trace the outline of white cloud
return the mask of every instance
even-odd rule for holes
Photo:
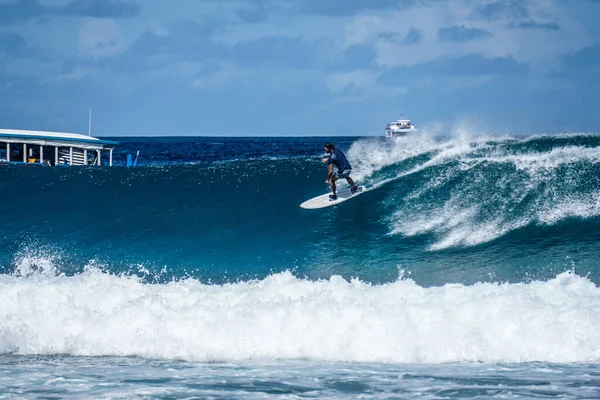
[[[70,4],[74,0],[38,0],[38,3],[43,6],[50,7],[56,7],[56,8],[60,7],[64,7]]]
[[[393,87],[385,87],[378,85],[376,81],[378,77],[379,73],[373,71],[363,70],[355,70],[357,71],[333,73],[329,75],[326,80],[326,85],[329,91],[334,94],[339,94],[343,92],[348,92],[352,100],[362,99],[372,97],[394,97],[406,93],[406,88],[397,86]]]
[[[101,57],[112,56],[120,53],[125,50],[126,44],[117,23],[111,19],[101,19],[89,18],[84,20],[81,28],[79,34],[78,50],[80,56],[96,58]]]
[[[335,73],[328,76],[326,84],[330,92],[335,93],[341,92],[350,87],[357,89],[365,89],[374,85],[378,74],[364,70],[355,70],[357,71],[347,72]]]
[[[407,10],[397,11],[381,16],[357,16],[346,28],[346,46],[357,44],[369,44],[375,49],[377,56],[377,64],[382,67],[411,66],[445,56],[456,56],[474,53],[482,54],[489,57],[512,57],[519,62],[531,63],[534,69],[545,69],[553,67],[559,57],[569,52],[578,50],[594,42],[594,37],[588,34],[582,25],[571,13],[565,2],[558,0],[534,0],[527,2],[529,15],[527,21],[536,20],[555,23],[560,26],[560,30],[536,29],[516,29],[509,27],[510,20],[506,16],[492,21],[482,18],[473,18],[473,11],[492,2],[489,0],[455,0],[416,7]],[[493,36],[489,38],[461,43],[451,43],[441,42],[437,36],[438,29],[456,25],[488,30]],[[406,46],[392,40],[382,39],[391,36],[404,37],[412,27],[416,27],[424,33],[418,46]]]
[[[247,79],[249,72],[241,69],[238,69],[225,63],[220,66],[219,70],[201,77],[194,79],[192,83],[192,87],[198,89],[213,89],[223,85],[229,84],[233,81],[238,82],[243,79]]]

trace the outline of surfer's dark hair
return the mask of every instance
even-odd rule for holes
[[[335,150],[335,146],[334,144],[330,142],[326,142],[324,146],[328,149],[331,150]]]

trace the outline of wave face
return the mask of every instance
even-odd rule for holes
[[[314,358],[319,360],[430,363],[460,361],[512,362],[541,360],[557,362],[598,361],[599,292],[600,216],[600,136],[579,134],[520,138],[410,137],[392,141],[381,138],[342,138],[337,141],[353,165],[353,178],[371,190],[337,207],[311,211],[298,208],[305,199],[325,193],[326,167],[321,163],[323,138],[139,138],[123,139],[113,168],[52,168],[3,166],[0,175],[0,353],[34,354],[127,355],[201,361],[264,358]],[[126,154],[140,149],[140,168],[123,167]]]

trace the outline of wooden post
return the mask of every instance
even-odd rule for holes
[[[109,154],[109,166],[113,167],[112,166],[113,152],[113,149],[110,149]]]
[[[87,149],[84,149],[84,165],[88,165],[87,154]]]
[[[99,148],[97,151],[97,161],[98,159],[97,164],[99,166],[101,166],[101,151]]]
[[[27,146],[25,142],[23,145],[23,162],[26,163],[27,161]]]
[[[10,143],[7,143],[6,148],[7,146],[7,161],[10,162]]]
[[[55,166],[59,164],[59,151],[58,146],[55,146]]]
[[[70,148],[69,161],[69,165],[73,165],[73,149],[71,146]]]
[[[44,160],[43,151],[43,145],[40,145],[40,161],[39,159],[40,164],[43,164],[43,158]]]

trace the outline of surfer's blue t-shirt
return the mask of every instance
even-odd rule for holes
[[[338,149],[336,149],[331,152],[329,159],[329,165],[333,164],[337,167],[338,171],[351,170],[349,169],[353,169],[342,151]]]

